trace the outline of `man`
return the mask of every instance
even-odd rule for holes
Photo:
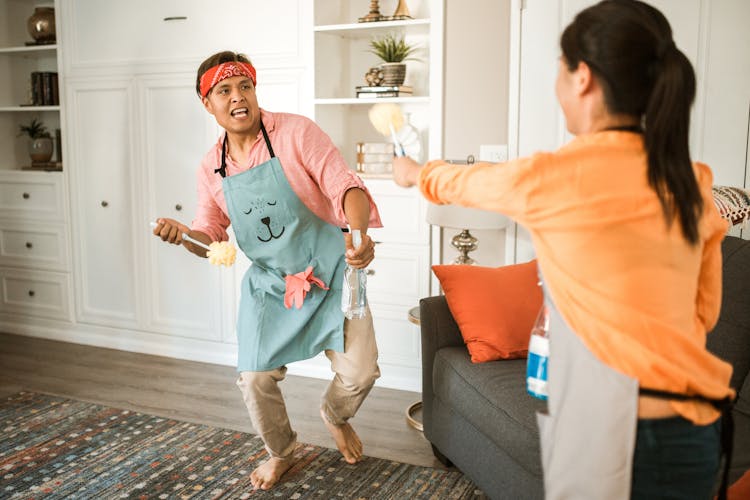
[[[198,69],[196,89],[205,108],[225,131],[204,158],[197,176],[198,192],[197,214],[191,228],[172,219],[160,218],[153,233],[169,243],[180,244],[193,253],[205,258],[206,250],[182,239],[183,232],[204,243],[228,240],[226,229],[231,223],[239,246],[253,263],[243,280],[237,328],[239,359],[237,380],[254,427],[263,440],[271,458],[251,473],[253,487],[269,490],[292,465],[297,434],[291,428],[278,383],[284,379],[287,363],[313,357],[324,350],[336,375],[322,396],[320,414],[347,463],[356,463],[362,456],[362,443],[348,421],[353,417],[379,375],[374,331],[369,309],[364,319],[345,319],[340,309],[343,272],[346,265],[364,269],[374,258],[374,244],[366,233],[369,226],[381,227],[377,208],[360,179],[348,167],[330,139],[313,121],[298,115],[260,110],[255,93],[256,70],[244,55],[221,51],[205,60]],[[353,249],[351,235],[340,228],[347,226],[362,231],[362,244]]]

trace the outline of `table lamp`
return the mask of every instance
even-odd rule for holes
[[[499,213],[453,205],[440,205],[429,203],[427,209],[426,220],[429,224],[446,228],[451,228],[461,230],[451,240],[452,246],[458,250],[459,254],[452,263],[472,265],[476,263],[469,255],[470,252],[476,250],[478,241],[470,232],[470,230],[487,230],[502,229],[511,222],[507,217]]]

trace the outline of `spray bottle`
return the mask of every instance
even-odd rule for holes
[[[527,365],[527,392],[531,395],[543,400],[547,400],[548,392],[547,386],[548,374],[549,348],[549,312],[545,303],[543,303],[531,332],[528,354]]]
[[[344,274],[344,278],[341,308],[345,315],[348,319],[363,319],[366,315],[366,307],[367,303],[366,294],[366,273],[364,269],[356,269],[347,264]],[[355,229],[351,231],[352,233],[352,241],[354,248],[359,248],[362,242],[360,230]]]

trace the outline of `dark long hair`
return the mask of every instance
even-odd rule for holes
[[[688,143],[690,111],[695,95],[695,75],[689,60],[674,44],[671,27],[663,14],[656,9],[638,0],[605,0],[580,12],[562,34],[561,47],[565,61],[572,72],[582,60],[590,67],[603,89],[606,106],[611,113],[628,115],[640,118],[644,131],[648,163],[648,182],[658,195],[668,226],[678,214],[684,238],[693,245],[699,241],[698,224],[703,207],[703,202],[691,162]]]
[[[196,92],[200,98],[201,97],[200,86],[200,78],[209,69],[220,64],[228,62],[241,62],[250,63],[249,58],[243,54],[230,51],[222,51],[210,56],[201,63],[197,72],[196,83]]]

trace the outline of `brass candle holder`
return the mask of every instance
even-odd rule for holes
[[[412,16],[411,16],[405,0],[399,0],[396,10],[393,15],[388,20],[403,20],[412,19]]]
[[[358,18],[358,22],[376,22],[384,20],[384,16],[382,16],[379,10],[379,0],[371,0],[370,5],[370,9],[369,13],[365,16]]]

